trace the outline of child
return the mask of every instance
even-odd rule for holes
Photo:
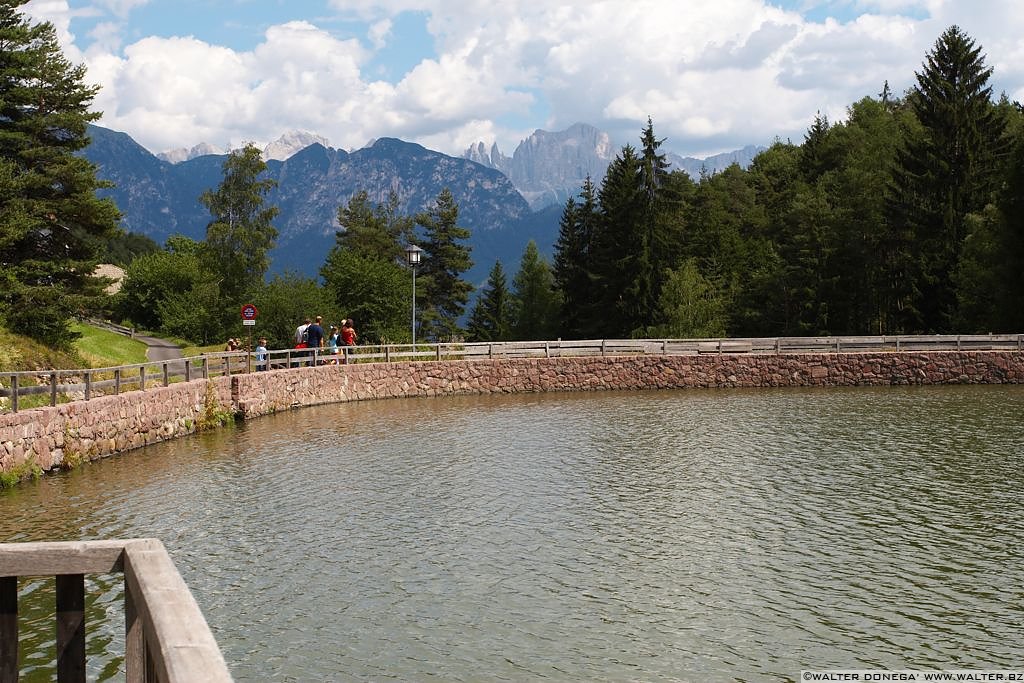
[[[263,337],[259,337],[258,344],[255,350],[256,358],[257,371],[264,371],[268,369],[267,356],[268,358],[267,340]]]

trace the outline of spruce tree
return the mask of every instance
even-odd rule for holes
[[[521,259],[520,268],[513,281],[515,320],[512,331],[514,338],[520,340],[547,340],[556,336],[558,311],[560,303],[549,263],[539,252],[535,241],[531,239],[528,243]]]
[[[509,339],[513,312],[511,294],[508,289],[506,276],[500,261],[496,261],[489,275],[487,283],[477,299],[470,315],[467,331],[467,340],[476,342],[497,341],[505,341]]]
[[[609,166],[599,192],[600,220],[593,244],[592,273],[592,297],[600,304],[603,320],[599,333],[603,337],[627,337],[646,324],[653,290],[650,243],[639,218],[642,214],[642,195],[639,179],[642,160],[631,145],[626,145]]]
[[[564,208],[559,227],[559,235],[555,248],[553,277],[561,296],[560,330],[563,337],[577,339],[593,335],[598,328],[600,322],[593,290],[593,243],[600,215],[597,204],[596,189],[589,175],[585,180],[577,199],[570,198]]]
[[[0,5],[0,274],[0,316],[10,328],[55,347],[68,347],[75,337],[68,324],[72,315],[88,311],[102,294],[102,281],[92,276],[103,244],[115,231],[120,215],[111,201],[98,199],[94,192],[105,185],[96,178],[96,168],[77,153],[88,144],[87,124],[101,115],[89,110],[98,88],[85,85],[85,67],[72,65],[62,54],[51,23],[31,24],[19,10],[25,0],[1,0]]]
[[[373,205],[366,190],[361,190],[352,196],[347,204],[338,209],[338,220],[343,229],[336,234],[337,245],[341,248],[351,249],[363,255],[389,261],[400,261],[403,256],[403,244],[409,241],[412,233],[413,219],[399,214],[399,199],[397,193],[391,190],[385,202]]]
[[[993,197],[1002,149],[1003,120],[996,113],[988,83],[993,69],[985,66],[981,50],[962,30],[953,25],[942,34],[929,54],[908,101],[921,128],[909,136],[898,154],[887,210],[891,240],[902,247],[901,260],[892,266],[899,296],[895,302],[903,331],[939,332],[950,331],[957,304],[953,278],[968,231],[967,215],[983,208]]]
[[[431,208],[417,217],[416,223],[424,228],[425,241],[423,245],[424,253],[420,268],[423,295],[422,330],[426,338],[446,341],[457,337],[461,332],[458,323],[474,287],[461,277],[471,267],[470,248],[464,241],[470,237],[470,231],[458,225],[459,208],[449,189],[444,188]]]
[[[413,219],[398,213],[399,201],[396,193],[390,192],[385,203],[374,205],[366,191],[358,191],[338,211],[338,220],[343,229],[337,232],[335,245],[328,254],[320,271],[326,288],[346,315],[356,320],[362,338],[369,342],[411,340],[409,324],[409,305],[411,294],[411,277],[404,264],[403,244],[411,238]]]

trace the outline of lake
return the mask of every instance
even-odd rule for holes
[[[1024,387],[1020,386],[616,392],[389,400],[321,406],[264,417],[229,429],[152,446],[0,493],[0,539],[9,541],[160,537],[197,599],[237,681],[443,680],[448,681],[779,681],[795,679],[801,669],[854,668],[936,669],[1013,668],[1024,662]],[[120,577],[89,577],[89,679],[123,680],[123,621]],[[23,681],[53,679],[52,579],[22,581]]]

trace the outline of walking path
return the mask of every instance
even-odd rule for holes
[[[178,359],[183,357],[181,348],[172,342],[162,339],[140,335],[136,335],[135,339],[139,340],[147,345],[147,360],[153,362]]]
[[[172,342],[162,339],[140,335],[136,335],[134,338],[147,344],[147,360],[151,362],[171,361],[183,358],[181,348]],[[170,363],[168,366],[168,371],[173,374],[179,374],[184,373],[184,361],[176,363]]]

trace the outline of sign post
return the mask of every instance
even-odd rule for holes
[[[247,372],[251,374],[252,370],[251,364],[253,347],[252,344],[252,330],[255,325],[258,314],[258,310],[255,305],[248,303],[242,306],[240,312],[242,320],[242,324],[248,328],[247,363]]]

